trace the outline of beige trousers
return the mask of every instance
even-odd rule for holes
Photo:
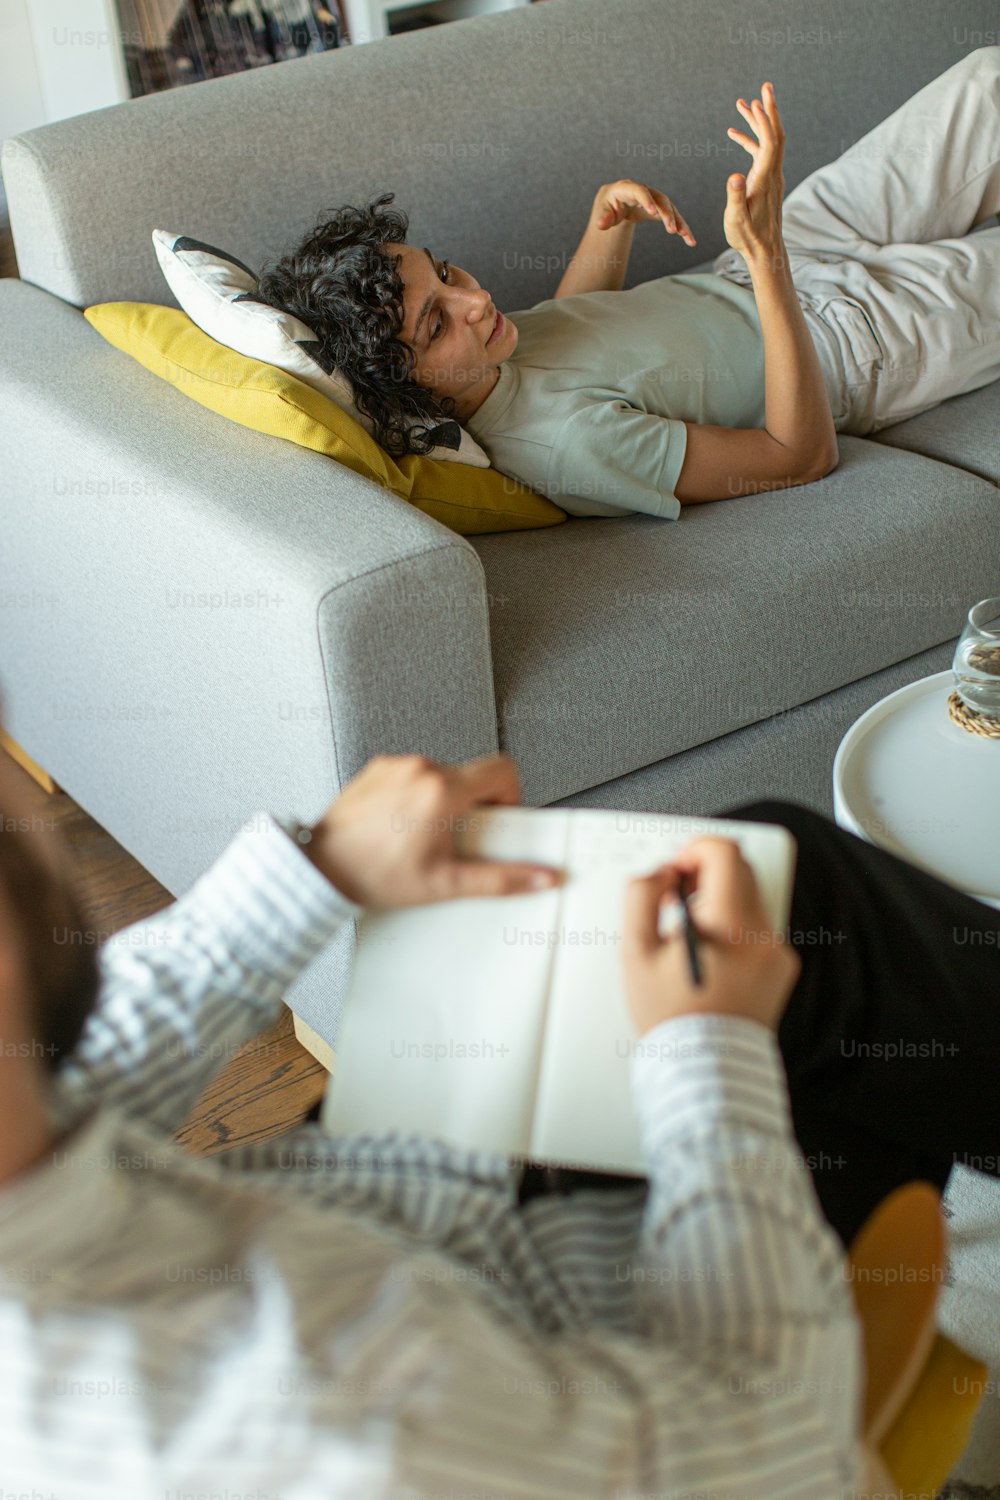
[[[784,232],[793,280],[823,368],[837,430],[864,436],[1000,378],[1000,226],[969,233],[1000,211],[1000,45],[974,50],[920,91],[832,163],[814,172],[788,195],[783,209]],[[750,280],[742,256],[728,249],[712,265],[716,273],[748,286]]]

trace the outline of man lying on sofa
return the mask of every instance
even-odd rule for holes
[[[627,179],[600,187],[583,238],[552,299],[506,317],[472,275],[427,249],[404,244],[409,220],[385,193],[365,209],[344,207],[259,278],[257,297],[302,319],[318,337],[320,362],[346,375],[382,446],[394,454],[428,451],[434,427],[450,418],[464,424],[497,469],[538,490],[575,515],[616,515],[636,510],[675,520],[683,504],[808,483],[826,474],[838,463],[837,431],[866,435],[1000,377],[1000,229],[968,233],[1000,211],[1000,45],[971,51],[834,162],[812,174],[782,203],[785,132],[770,83],[759,98],[735,105],[752,132],[727,132],[754,159],[749,173],[729,176],[723,229],[730,249],[713,262],[713,273],[661,277],[622,292],[635,223],[655,221],[693,247],[695,240],[681,213],[662,191]]]
[[[631,1013],[645,1044],[632,1063],[634,1102],[648,1159],[648,1184],[563,1176],[557,1192],[539,1192],[538,1172],[420,1138],[333,1139],[309,1121],[280,1138],[196,1161],[170,1141],[222,1057],[277,1016],[283,991],[359,909],[528,890],[555,878],[551,869],[458,859],[450,829],[479,805],[519,801],[517,771],[503,755],[452,767],[409,756],[372,760],[302,841],[295,825],[257,816],[189,894],[152,920],[124,931],[94,955],[55,840],[34,832],[10,763],[0,756],[0,1371],[3,1489],[115,1500],[204,1492],[354,1500],[433,1496],[603,1500],[629,1495],[844,1497],[857,1475],[858,1339],[839,1241],[819,1207],[847,1239],[881,1195],[916,1175],[943,1184],[955,1155],[994,1150],[998,1124],[1000,915],[794,805],[763,803],[729,814],[787,822],[799,844],[789,943],[768,930],[754,876],[733,842],[709,837],[628,887],[623,963]],[[684,870],[694,879],[704,985],[691,987],[683,942],[658,935],[658,912]]]

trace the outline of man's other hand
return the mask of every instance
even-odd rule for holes
[[[516,768],[509,756],[498,754],[457,765],[440,764],[420,755],[376,756],[351,780],[313,830],[305,851],[316,866],[349,899],[369,909],[414,906],[447,899],[509,895],[551,887],[559,881],[559,871],[544,865],[465,858],[458,853],[456,834],[475,826],[477,807],[520,804],[520,787]]]
[[[590,219],[602,232],[627,222],[634,223],[656,218],[660,219],[668,233],[679,235],[693,248],[697,242],[684,217],[670,198],[660,191],[629,179],[603,185],[596,193]]]
[[[630,1011],[640,1036],[661,1022],[688,1014],[718,1014],[748,1018],[775,1030],[801,970],[801,960],[784,935],[771,929],[753,870],[734,841],[713,836],[697,838],[680,851],[673,862],[627,884],[622,951],[625,985]],[[697,935],[702,985],[693,985],[684,935],[679,923],[674,936],[660,936],[659,917],[664,903],[678,895],[681,874],[688,878],[690,916]]]

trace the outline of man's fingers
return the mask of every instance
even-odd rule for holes
[[[774,133],[769,119],[759,99],[754,99],[751,106],[745,100],[741,99],[737,101],[737,108],[750,125],[762,146],[770,146],[774,144]]]
[[[650,198],[646,205],[647,211],[652,215],[658,215],[663,223],[666,232],[677,234],[692,244],[696,243],[692,231],[683,216],[672,201],[664,194],[657,190],[649,189]]]
[[[689,226],[683,216],[674,207],[673,212],[673,231],[689,242],[692,245],[696,243],[694,236]]]
[[[780,143],[784,141],[784,128],[777,105],[773,85],[768,81],[764,86],[763,102],[774,132],[776,140]]]
[[[757,134],[759,135],[756,118],[752,108],[742,98],[737,101],[737,108]]]
[[[761,148],[758,142],[751,140],[745,133],[733,128],[729,128],[727,134],[747,151],[755,160]]]
[[[630,880],[626,886],[624,909],[623,954],[627,957],[650,956],[658,950],[663,941],[659,932],[659,912],[665,897],[676,892],[679,884],[677,871],[670,866],[662,866],[647,876]]]
[[[520,784],[516,765],[510,757],[503,754],[492,754],[448,768],[454,802],[459,809],[487,803],[493,804],[518,805],[521,799]]]
[[[670,201],[663,194],[651,195],[647,208],[650,213],[660,217],[667,232],[676,232],[678,217],[676,210]]]
[[[728,935],[756,914],[757,892],[754,874],[736,841],[713,835],[696,838],[677,854],[674,862],[678,870],[692,877],[696,892],[696,907],[699,925],[720,935]]]
[[[533,892],[552,888],[561,882],[561,871],[552,867],[527,863],[471,859],[458,859],[440,863],[430,875],[428,882],[435,900],[499,897]]]
[[[736,841],[716,836],[708,836],[695,840],[675,857],[676,868],[694,878],[696,889],[693,912],[699,928],[717,941],[738,946],[745,943],[759,944],[774,939],[771,921],[767,914],[755,872]]]
[[[760,99],[754,99],[753,104],[753,116],[755,127],[763,145],[774,145],[774,131],[769,117]]]

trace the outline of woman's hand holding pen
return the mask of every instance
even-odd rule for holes
[[[678,854],[673,862],[629,883],[626,896],[622,954],[626,992],[632,1017],[641,1036],[663,1021],[689,1014],[719,1014],[746,1018],[776,1030],[801,969],[801,960],[784,935],[774,932],[768,919],[754,873],[735,841],[712,836],[697,838]],[[683,882],[692,890],[689,908],[698,960],[693,970],[690,948],[680,927],[674,936],[661,937],[659,917],[664,903],[680,896]]]

